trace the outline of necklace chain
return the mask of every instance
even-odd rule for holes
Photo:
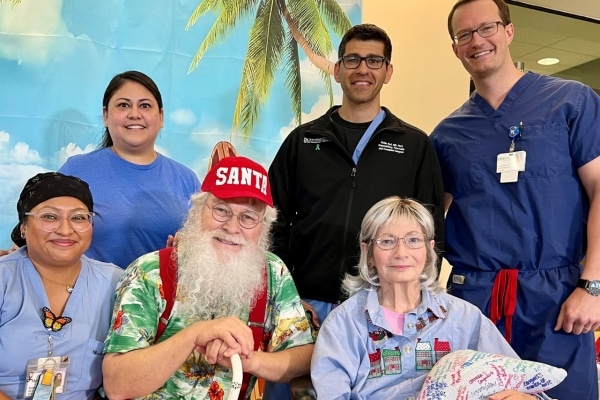
[[[70,294],[73,292],[75,284],[67,284],[55,281],[48,278],[42,276],[42,279],[54,284],[58,285],[65,286],[65,290]]]
[[[81,270],[81,266],[80,264],[75,277],[71,279],[73,279],[73,283],[71,284],[69,283],[59,282],[46,277],[41,274],[40,271],[36,265],[35,267],[41,279],[57,285],[63,286],[68,294],[70,295],[73,291],[80,272]]]

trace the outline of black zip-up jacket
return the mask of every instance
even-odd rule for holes
[[[379,200],[389,196],[411,197],[427,205],[434,215],[436,227],[436,248],[442,249],[444,240],[443,185],[439,162],[427,135],[420,130],[402,121],[385,108],[386,116],[374,133],[355,166],[352,156],[336,137],[331,115],[339,106],[331,108],[324,116],[298,127],[284,140],[269,169],[269,176],[275,205],[279,212],[274,231],[274,253],[281,257],[291,272],[301,298],[311,299],[332,303],[342,301],[341,282],[346,272],[355,274],[360,252],[358,238],[361,222],[367,210]]]

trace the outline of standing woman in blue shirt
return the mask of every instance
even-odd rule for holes
[[[141,255],[163,248],[168,237],[179,229],[187,214],[191,195],[199,190],[200,183],[193,170],[155,151],[155,142],[164,121],[163,101],[158,87],[150,77],[138,71],[128,71],[116,75],[105,90],[102,105],[105,132],[100,148],[90,153],[70,157],[58,171],[81,178],[88,182],[95,199],[97,215],[92,244],[87,253],[90,257],[115,264],[124,268]]]

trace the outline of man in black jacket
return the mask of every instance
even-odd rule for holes
[[[343,93],[342,105],[333,107],[322,117],[297,127],[284,141],[269,169],[269,176],[272,184],[274,201],[279,213],[274,230],[274,252],[281,257],[291,271],[305,308],[312,311],[317,325],[344,296],[340,291],[341,281],[346,273],[354,273],[359,253],[358,234],[363,216],[372,205],[383,198],[394,195],[417,199],[430,208],[436,221],[436,242],[439,249],[443,249],[444,227],[442,178],[436,154],[424,132],[402,121],[379,104],[381,87],[390,80],[393,72],[391,61],[392,44],[388,36],[380,27],[369,24],[353,26],[342,38],[334,71],[336,81],[340,83]]]

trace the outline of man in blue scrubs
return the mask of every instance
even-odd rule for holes
[[[508,48],[514,36],[509,10],[503,0],[459,0],[448,17],[448,27],[455,54],[472,77],[476,90],[466,102],[437,126],[431,136],[442,167],[446,197],[446,257],[453,267],[449,283],[450,293],[474,303],[495,322],[521,357],[565,368],[569,372],[566,380],[547,395],[560,399],[598,399],[593,331],[600,326],[600,154],[600,97],[590,88],[580,83],[519,71],[514,65]]]

